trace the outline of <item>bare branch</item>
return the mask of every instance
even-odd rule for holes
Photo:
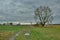
[[[41,6],[39,7],[35,10],[35,19],[36,19],[40,21],[41,25],[45,25],[47,22],[52,22],[53,18],[52,14],[53,15],[51,12],[53,11],[48,7],[44,6],[45,7]],[[36,21],[37,20],[35,20],[35,21]]]

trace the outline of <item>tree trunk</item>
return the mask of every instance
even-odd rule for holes
[[[45,25],[45,21],[43,24],[41,21],[41,24],[44,28]]]

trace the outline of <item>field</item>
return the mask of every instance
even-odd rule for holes
[[[10,37],[16,33],[16,32],[20,31],[23,27],[19,26],[0,26],[0,40],[8,40],[9,38]]]
[[[50,25],[46,27],[34,27],[32,26],[29,28],[26,26],[0,26],[0,40],[8,40],[9,38],[10,37],[16,33],[17,32],[21,30],[23,31],[20,35],[19,33],[19,37],[18,35],[15,40],[60,40],[60,25]],[[28,36],[24,35],[28,29],[31,29],[29,31],[30,35]]]

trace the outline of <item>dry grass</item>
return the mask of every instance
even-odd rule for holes
[[[9,40],[7,39],[15,33],[13,32],[0,32],[0,40]]]
[[[22,29],[21,28],[20,26],[0,26],[0,40],[7,40],[18,31]]]

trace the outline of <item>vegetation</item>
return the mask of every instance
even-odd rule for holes
[[[17,32],[21,30],[22,29],[21,26],[0,26],[0,40],[8,40],[8,38],[15,34]]]
[[[43,26],[47,23],[51,23],[53,19],[52,12],[50,8],[45,6],[43,6],[45,7],[42,6],[38,7],[35,11],[35,17],[34,17],[36,22],[39,24],[41,24]]]
[[[15,39],[18,40],[60,40],[60,25],[54,25],[56,26],[52,25],[50,26],[49,24],[48,27],[44,28],[45,27],[40,28],[42,27],[31,27],[30,30],[30,35],[28,37],[23,34],[27,33],[25,31]],[[52,27],[51,28],[51,26],[52,26]]]
[[[16,40],[60,40],[60,25],[49,25],[46,27],[35,27],[31,26],[30,29],[30,35],[29,36],[25,36],[25,34],[27,30],[27,26],[0,26],[0,40],[8,40],[8,38],[15,34],[17,32],[21,30],[22,28],[23,30],[23,31],[20,35],[16,37]]]

